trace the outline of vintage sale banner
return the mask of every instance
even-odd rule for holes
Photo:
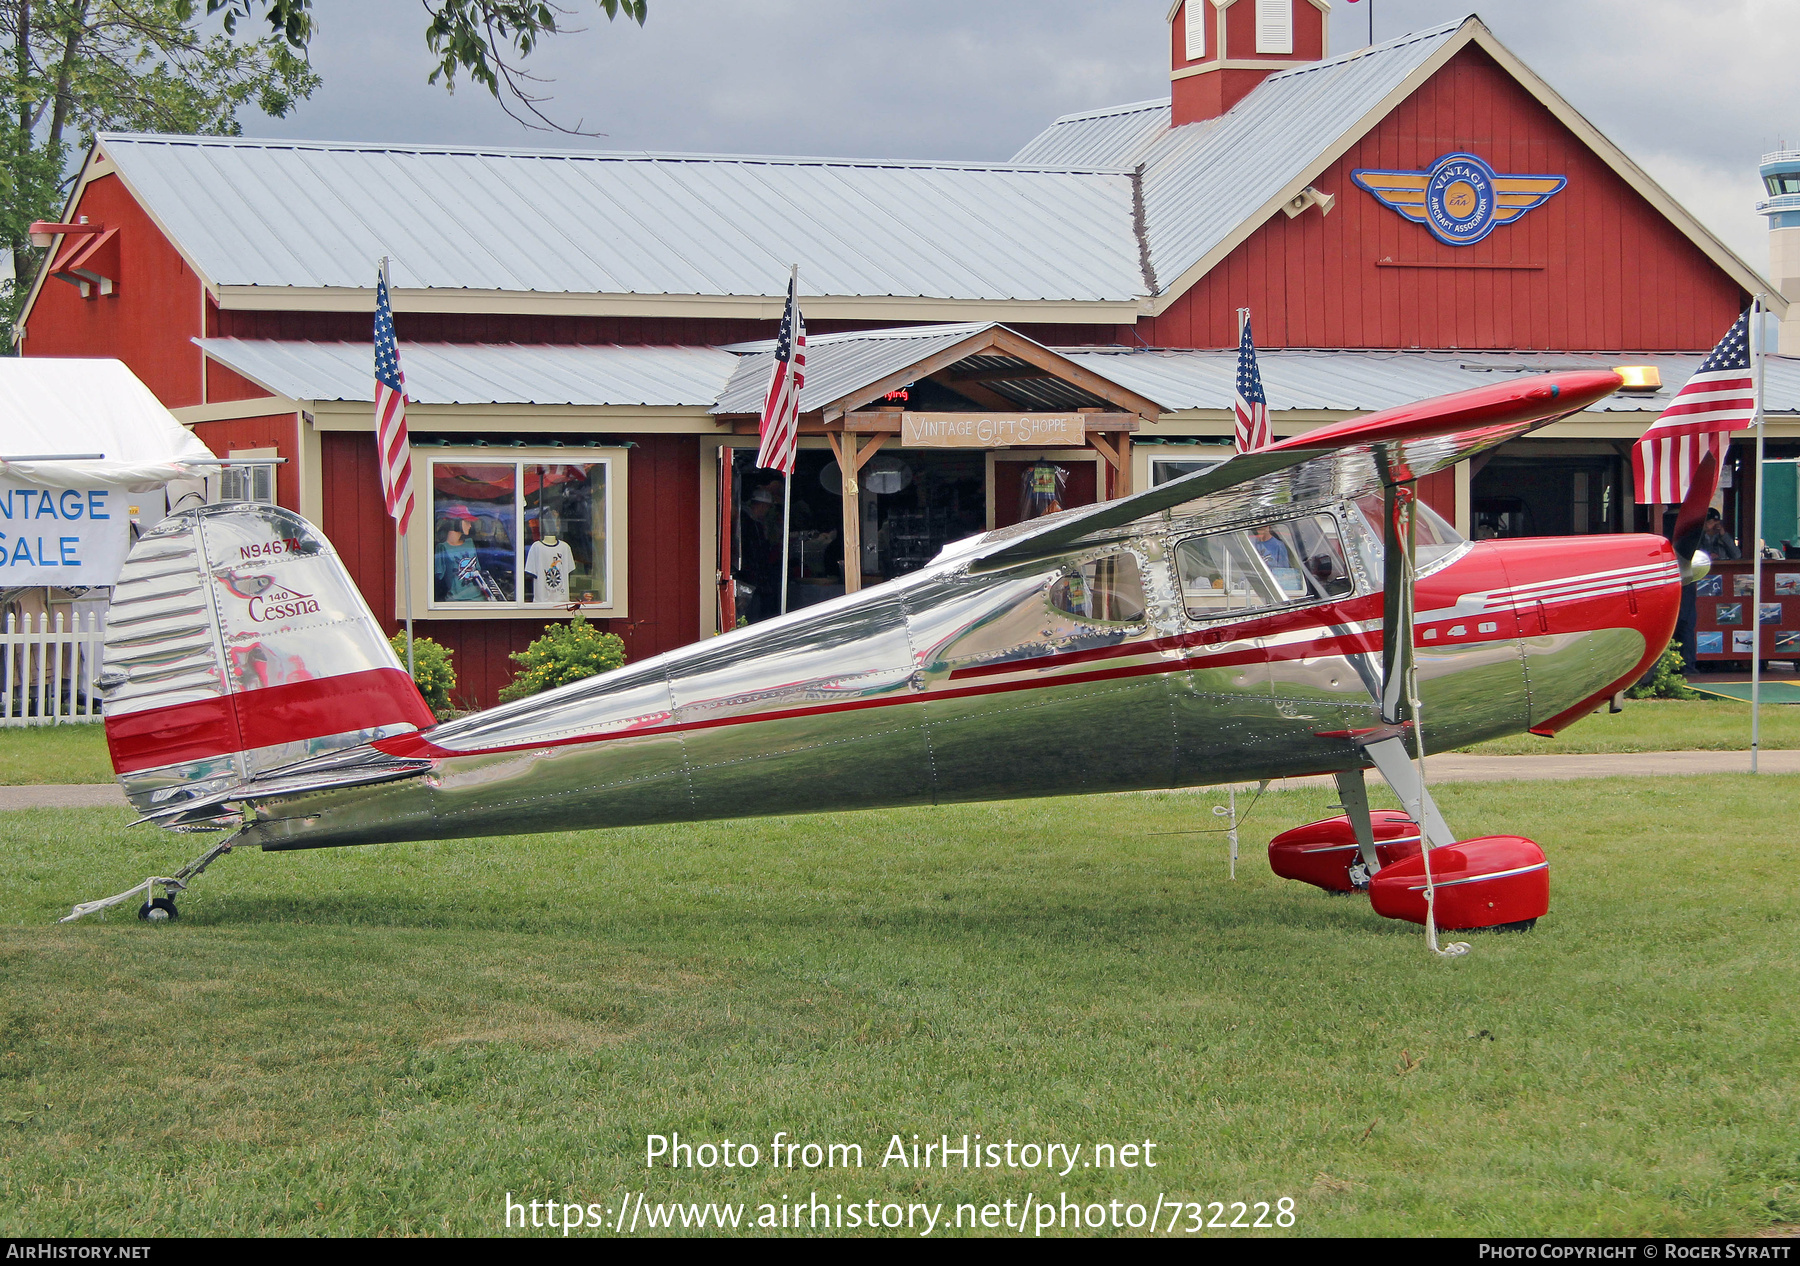
[[[0,587],[100,587],[115,584],[129,546],[129,514],[123,490],[100,487],[36,487],[0,481]]]

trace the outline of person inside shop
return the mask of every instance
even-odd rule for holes
[[[779,522],[770,522],[776,499],[765,486],[752,493],[739,518],[739,556],[736,577],[749,588],[748,603],[743,613],[751,624],[779,614],[780,562]]]
[[[1261,525],[1253,529],[1254,547],[1272,570],[1292,567],[1291,557],[1285,544],[1275,536],[1273,529],[1270,525]]]
[[[1708,509],[1698,546],[1713,560],[1740,560],[1741,553],[1735,541],[1725,529],[1720,512],[1716,509]]]

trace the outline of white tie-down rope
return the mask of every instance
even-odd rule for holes
[[[163,885],[166,895],[172,898],[174,893],[186,889],[186,881],[196,876],[220,856],[230,851],[235,839],[234,835],[191,862],[171,877],[151,877],[130,889],[107,898],[75,905],[69,915],[59,919],[58,923],[66,923],[126,902],[142,893],[147,900],[154,897],[153,885]]]
[[[1452,942],[1440,947],[1435,920],[1435,888],[1430,859],[1432,844],[1424,813],[1424,799],[1426,795],[1422,706],[1418,688],[1416,656],[1409,655],[1405,686],[1412,715],[1417,794],[1414,798],[1414,820],[1419,824],[1421,848],[1425,878],[1425,897],[1427,906],[1426,941],[1431,953],[1442,958],[1454,958],[1470,953],[1471,945],[1466,942]],[[1403,574],[1407,594],[1413,593],[1416,580],[1411,548],[1401,550]],[[1411,639],[1414,631],[1409,626],[1399,634]]]
[[[1230,818],[1229,826],[1225,829],[1228,839],[1230,878],[1235,881],[1240,842],[1239,829],[1242,821],[1249,816],[1272,780],[1263,778],[1258,785],[1256,796],[1241,818],[1238,814],[1235,802],[1236,786],[1228,788],[1229,806],[1212,806],[1213,816]]]

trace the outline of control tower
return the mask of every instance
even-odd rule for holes
[[[1756,210],[1768,216],[1770,225],[1770,274],[1784,297],[1795,303],[1781,324],[1777,351],[1783,356],[1800,356],[1800,150],[1783,150],[1763,155],[1759,170],[1768,198],[1757,203]]]

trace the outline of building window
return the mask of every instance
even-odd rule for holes
[[[1185,52],[1187,61],[1203,60],[1206,54],[1206,27],[1210,9],[1209,0],[1189,0],[1185,7]]]
[[[1257,53],[1288,54],[1293,53],[1293,32],[1292,9],[1294,0],[1256,0],[1256,49]]]
[[[1224,456],[1215,458],[1172,458],[1154,457],[1151,462],[1151,486],[1158,486],[1187,475],[1212,470],[1228,459]]]
[[[429,459],[430,552],[425,585],[429,607],[471,613],[530,612],[549,607],[622,607],[620,509],[624,455],[589,458],[576,462],[532,457],[495,461],[488,453]]]
[[[219,497],[221,502],[245,501],[273,505],[275,501],[275,465],[270,463],[221,467]]]

